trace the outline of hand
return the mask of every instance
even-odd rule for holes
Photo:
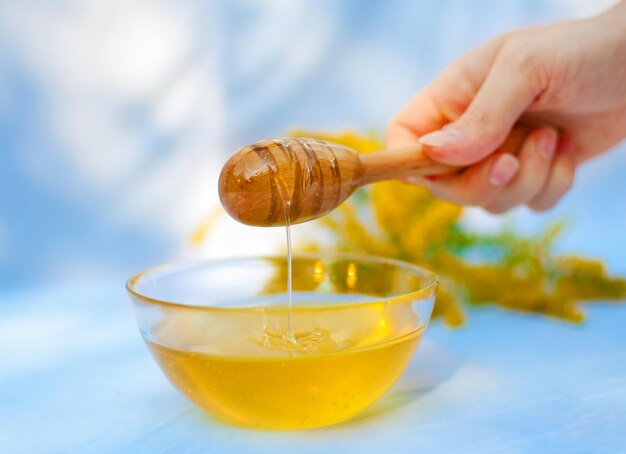
[[[610,10],[593,18],[519,30],[500,36],[459,58],[411,101],[392,121],[387,132],[387,148],[396,148],[420,141],[430,158],[445,164],[468,166],[463,172],[452,176],[408,179],[429,189],[433,195],[461,204],[482,206],[490,212],[499,213],[524,203],[537,212],[551,208],[570,188],[578,165],[612,147],[626,137],[626,0]],[[516,122],[533,126],[517,157],[498,150]]]

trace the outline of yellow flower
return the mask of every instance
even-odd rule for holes
[[[480,234],[470,231],[459,222],[463,212],[460,206],[433,198],[425,189],[395,181],[377,183],[361,189],[332,213],[314,222],[331,232],[337,249],[353,252],[365,253],[402,259],[434,270],[440,277],[440,286],[433,314],[434,318],[442,318],[449,326],[458,326],[465,321],[464,305],[494,305],[504,309],[527,313],[539,313],[576,323],[585,318],[579,304],[585,301],[604,300],[623,301],[626,297],[626,279],[611,277],[601,261],[580,257],[555,255],[552,248],[555,239],[563,229],[563,223],[553,225],[536,238],[524,238],[509,230],[492,234]],[[292,132],[291,136],[316,138],[340,143],[363,153],[376,152],[384,147],[375,134],[364,135],[351,131],[335,134],[320,134],[298,130]],[[201,242],[214,223],[217,215],[212,212],[192,239],[195,244]],[[281,270],[268,285],[285,286],[286,270]],[[313,290],[319,283],[312,278],[297,284]],[[317,243],[309,241],[305,246],[307,250],[317,250],[322,247]],[[384,286],[384,281],[371,283]]]
[[[578,305],[581,300],[600,299],[626,299],[626,279],[609,277],[602,262],[578,257],[559,257],[553,255],[551,247],[564,225],[557,224],[548,228],[544,234],[535,239],[521,237],[513,232],[506,231],[492,235],[480,235],[467,230],[458,222],[464,212],[462,207],[433,198],[425,189],[395,181],[377,183],[361,192],[361,202],[358,207],[349,200],[320,222],[332,232],[340,249],[382,255],[406,260],[431,269],[440,275],[441,284],[433,315],[442,318],[449,326],[458,326],[465,318],[461,302],[477,305],[495,305],[510,310],[529,313],[539,313],[573,322],[583,321],[583,314]],[[294,135],[318,138],[343,144],[361,152],[370,152],[382,149],[382,143],[374,136],[353,133],[324,134],[296,131]],[[487,260],[477,261],[475,256],[482,254]]]

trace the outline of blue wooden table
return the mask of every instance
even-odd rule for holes
[[[227,426],[213,420],[185,400],[166,381],[150,357],[138,333],[121,281],[6,292],[0,296],[0,453],[75,452],[299,452],[419,453],[423,452],[626,452],[626,305],[597,304],[589,307],[587,323],[579,327],[537,317],[506,313],[496,309],[473,310],[468,326],[452,331],[437,323],[430,325],[422,345],[404,376],[386,397],[358,419],[337,426],[307,431],[253,431]]]

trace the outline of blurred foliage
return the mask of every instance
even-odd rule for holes
[[[511,310],[529,313],[538,313],[577,323],[585,318],[579,303],[594,300],[622,300],[626,298],[626,279],[609,276],[602,262],[582,257],[557,255],[553,252],[555,240],[563,228],[562,224],[552,225],[539,235],[528,239],[507,228],[495,234],[475,233],[461,222],[463,207],[434,198],[423,188],[395,181],[377,183],[357,190],[353,196],[332,213],[317,222],[331,232],[336,249],[402,259],[435,271],[440,277],[441,283],[433,315],[442,318],[449,326],[461,325],[467,319],[463,304],[478,305],[494,305]],[[312,137],[344,144],[360,152],[371,152],[382,149],[382,144],[376,135],[361,135],[350,133],[332,135],[293,131],[291,136]],[[320,249],[320,244],[311,242],[306,249]]]

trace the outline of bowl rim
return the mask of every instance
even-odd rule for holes
[[[288,256],[281,254],[274,255],[263,255],[237,256],[225,258],[217,258],[198,260],[184,260],[170,262],[148,268],[134,275],[126,281],[125,288],[132,297],[138,298],[144,302],[172,308],[200,310],[223,311],[243,311],[274,309],[270,306],[248,306],[244,307],[222,306],[201,306],[153,298],[142,293],[135,289],[136,283],[143,277],[156,272],[183,267],[201,267],[224,263],[241,262],[257,260],[263,261],[286,260]],[[301,259],[313,259],[330,260],[335,259],[344,260],[361,261],[380,264],[392,265],[414,273],[423,275],[431,279],[430,283],[416,290],[393,297],[396,302],[415,299],[421,295],[431,292],[436,293],[439,283],[439,278],[437,274],[423,267],[401,260],[360,253],[300,253],[292,255],[292,260]],[[350,306],[377,304],[390,300],[391,298],[380,297],[364,302],[350,303]],[[312,309],[319,306],[306,306]],[[326,307],[331,305],[320,305]]]

